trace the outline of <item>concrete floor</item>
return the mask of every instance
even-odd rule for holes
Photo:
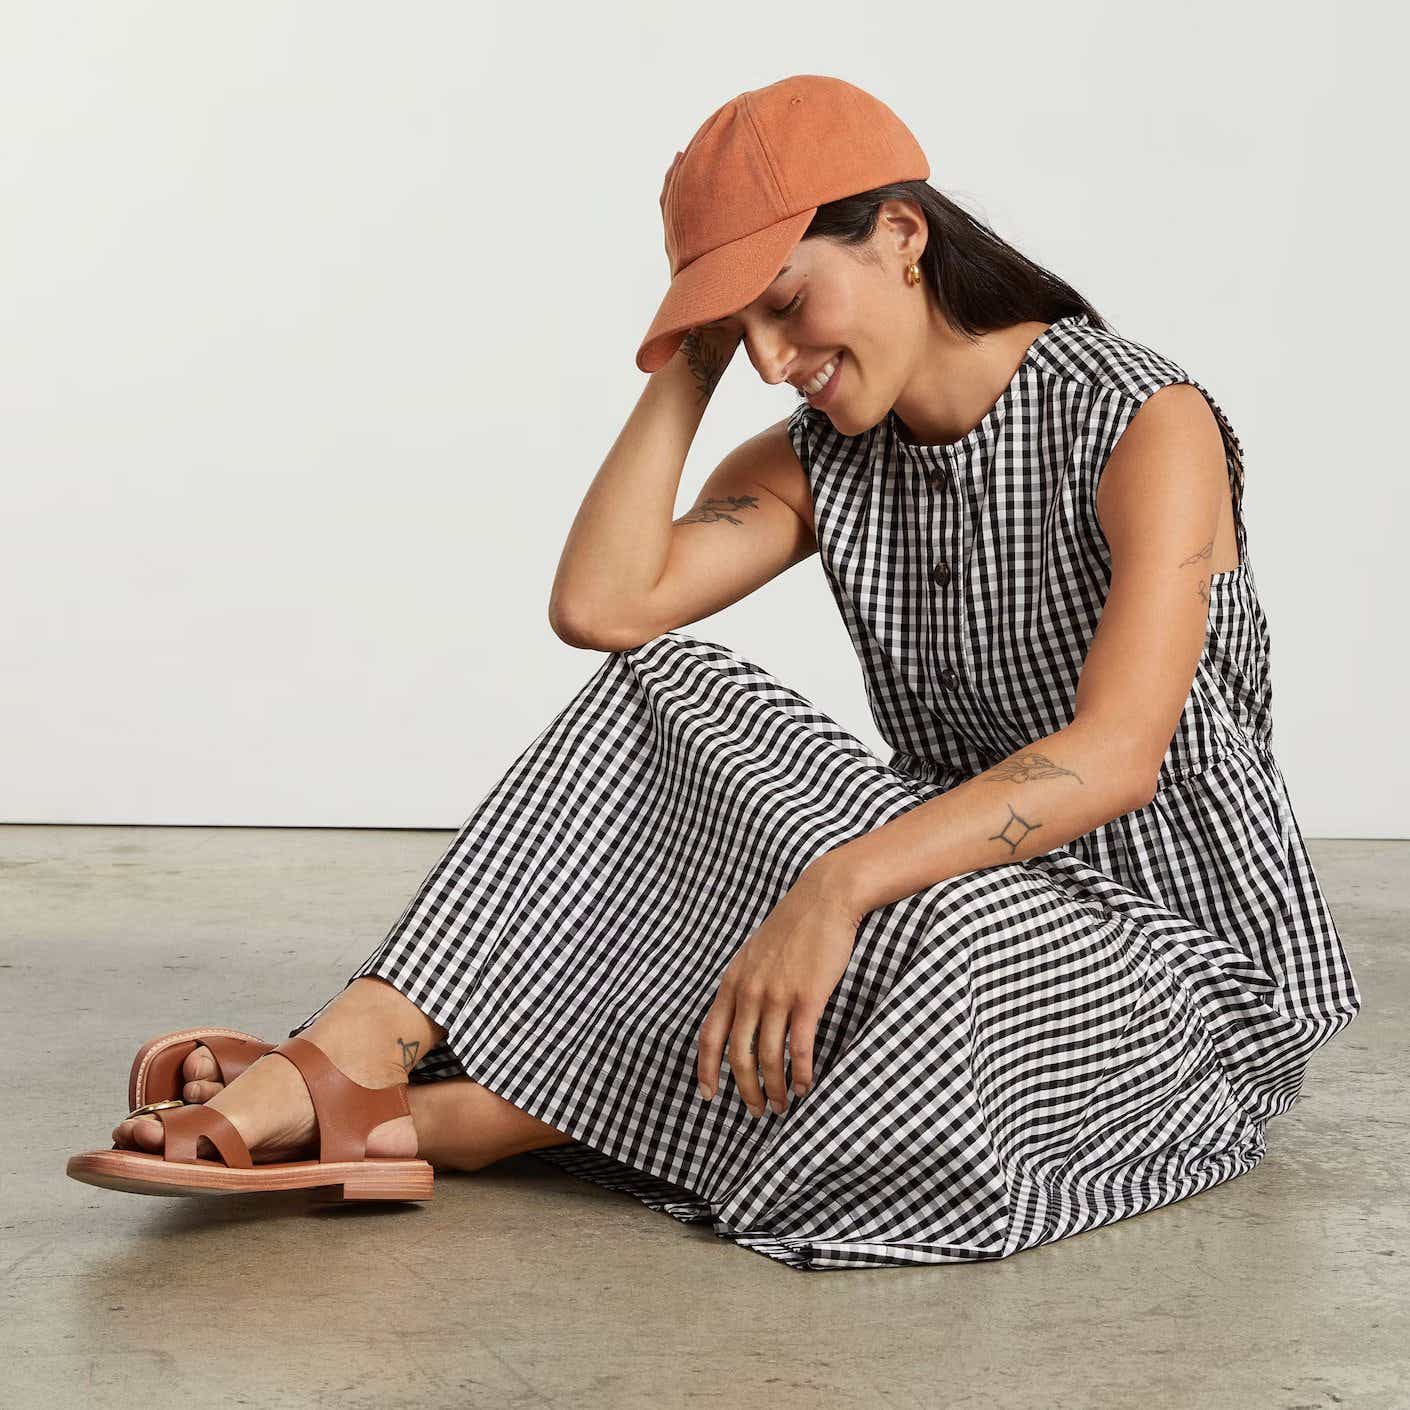
[[[378,942],[452,835],[446,832],[14,826],[0,828],[0,938],[5,1018],[2,1405],[340,1407],[663,1408],[702,1405],[1089,1410],[1399,1409],[1410,1405],[1410,1284],[1406,1202],[1407,1112],[1403,1034],[1410,843],[1310,843],[1364,994],[1363,1013],[1313,1059],[1299,1107],[1269,1126],[1269,1156],[1250,1174],[1161,1210],[992,1263],[805,1274],[524,1156],[479,1173],[441,1176],[428,1205],[308,1209],[299,1195],[175,1201],[100,1190],[64,1177],[70,1152],[104,1146],[125,1108],[126,1067],[144,1037],[197,1021],[236,1026],[276,1039],[331,995]]]

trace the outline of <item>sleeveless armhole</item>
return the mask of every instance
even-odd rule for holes
[[[1171,375],[1148,386],[1133,395],[1126,413],[1120,418],[1117,434],[1111,444],[1113,449],[1127,426],[1148,397],[1167,386],[1176,385],[1190,385],[1200,392],[1215,417],[1224,445],[1227,475],[1231,489],[1231,504],[1234,521],[1238,561],[1236,566],[1212,575],[1211,584],[1249,573],[1247,539],[1243,504],[1245,477],[1242,445],[1228,418],[1207,388],[1179,368]],[[1095,518],[1095,497],[1110,451],[1099,468],[1093,490],[1092,512]]]

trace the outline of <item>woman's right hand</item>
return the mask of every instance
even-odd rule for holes
[[[731,360],[742,339],[742,333],[713,326],[689,328],[674,356],[683,360],[690,371],[702,401],[707,401]]]

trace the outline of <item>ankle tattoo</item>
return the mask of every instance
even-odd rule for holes
[[[404,1070],[408,1072],[414,1067],[418,1059],[420,1044],[419,1040],[409,1043],[399,1037],[395,1039],[402,1049],[401,1058],[401,1064]]]

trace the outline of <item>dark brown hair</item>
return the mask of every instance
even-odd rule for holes
[[[973,336],[1029,320],[1051,322],[1068,315],[1086,314],[1094,328],[1108,329],[1104,319],[1073,287],[1017,251],[980,220],[961,208],[923,179],[888,184],[820,206],[802,238],[827,238],[844,245],[861,245],[870,239],[876,226],[880,205],[887,200],[908,200],[921,207],[930,234],[919,264],[944,314],[956,329]]]

